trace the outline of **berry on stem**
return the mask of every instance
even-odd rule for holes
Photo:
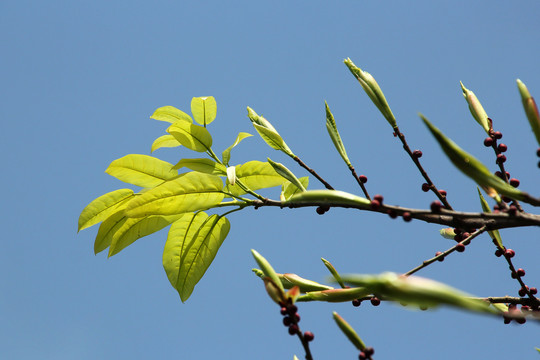
[[[361,183],[365,183],[369,180],[368,179],[365,175],[361,175],[360,174],[359,179]]]
[[[498,150],[501,152],[506,152],[507,150],[507,145],[502,143],[498,145]]]
[[[511,249],[507,249],[505,252],[505,257],[509,258],[513,258],[515,255],[515,251]]]
[[[372,305],[375,306],[379,306],[381,302],[380,299],[379,299],[376,297],[372,297],[371,300],[370,299]]]
[[[459,252],[464,252],[465,250],[465,245],[460,243],[456,245],[456,251]]]
[[[502,134],[500,131],[496,131],[495,133],[494,131],[494,135],[495,139],[501,139],[503,135]]]
[[[520,184],[520,181],[518,180],[519,179],[513,178],[509,180],[510,185],[512,185],[512,186],[517,188]]]
[[[352,305],[355,307],[359,307],[361,305],[361,301],[359,299],[355,299],[352,301]]]
[[[493,138],[489,137],[488,137],[484,139],[484,144],[486,147],[490,147],[492,146],[494,141]]]
[[[410,222],[412,220],[412,216],[410,212],[404,212],[402,215],[404,221],[406,222]]]
[[[414,150],[412,154],[413,154],[413,156],[417,159],[421,157],[422,157],[423,154],[422,153],[420,150]]]
[[[427,183],[423,183],[422,186],[422,191],[427,192],[430,190],[430,185]]]
[[[314,338],[314,334],[310,331],[306,331],[304,334],[304,339],[308,342],[312,341]]]
[[[430,206],[432,212],[435,213],[439,213],[441,211],[442,205],[440,201],[433,201]]]
[[[506,156],[502,154],[498,154],[500,155],[497,155],[497,158],[496,163],[500,164],[505,162],[506,160]]]

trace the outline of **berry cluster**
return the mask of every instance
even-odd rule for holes
[[[300,317],[297,312],[298,310],[297,306],[293,304],[290,300],[287,304],[282,304],[280,312],[283,316],[283,325],[288,327],[288,334],[293,335],[299,334],[300,330],[298,324],[300,321]],[[312,341],[314,339],[314,335],[311,331],[306,331],[303,335],[304,340],[308,342]]]
[[[360,352],[359,357],[358,355],[359,360],[368,360],[372,359],[372,355],[374,354],[374,348],[372,347],[367,347],[362,351]]]
[[[374,296],[370,298],[370,301],[373,306],[379,306],[381,302],[381,301],[378,297]],[[361,305],[362,301],[361,299],[355,299],[351,302],[354,307],[358,307]]]

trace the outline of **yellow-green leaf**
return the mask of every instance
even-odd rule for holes
[[[178,109],[172,106],[166,106],[156,109],[150,118],[157,120],[173,123],[180,120],[185,121],[191,123],[193,121],[189,115]]]
[[[122,181],[142,187],[153,187],[158,185],[167,180],[170,180],[178,176],[178,172],[174,169],[172,164],[148,155],[134,154],[130,154],[112,162],[105,172],[117,178]]]
[[[372,294],[370,290],[360,287],[352,287],[354,288],[338,289],[333,289],[318,291],[314,291],[308,292],[304,295],[300,296],[297,300],[298,302],[313,301],[338,302],[345,302],[350,301]]]
[[[287,200],[292,196],[298,193],[302,192],[302,190],[292,183],[288,181],[282,185],[282,193],[285,199],[286,200]],[[298,179],[303,186],[304,189],[307,189],[309,182],[309,177],[305,176],[307,177],[302,177]]]
[[[151,147],[151,152],[153,152],[158,149],[161,148],[167,147],[168,148],[173,147],[177,147],[181,145],[172,135],[169,134],[161,136],[154,141]]]
[[[302,192],[291,197],[287,202],[291,204],[320,205],[330,205],[346,207],[351,206],[351,207],[370,208],[370,201],[365,198],[361,197],[345,192],[337,190],[307,190],[309,191]]]
[[[351,342],[359,351],[363,351],[366,347],[364,343],[356,332],[349,323],[340,316],[337,312],[333,312],[333,317],[338,326]]]
[[[502,239],[498,230],[493,230],[488,232],[491,238],[495,241],[499,248],[504,249],[503,242],[502,244]],[[477,188],[482,208],[485,213],[490,213],[492,212],[490,207],[478,188]]]
[[[150,215],[171,215],[207,209],[219,204],[223,200],[224,196],[222,191],[223,183],[220,177],[213,175],[196,172],[190,172],[181,175],[174,179],[167,181],[156,187],[147,191],[128,202],[126,209],[126,216],[131,217],[142,217]]]
[[[163,253],[163,266],[171,284],[178,292],[182,301],[185,302],[191,295],[195,286],[202,277],[215,257],[230,229],[230,222],[224,217],[216,215],[209,216],[203,212],[186,214],[172,224]]]
[[[291,157],[295,156],[280,135],[270,122],[263,117],[258,115],[254,110],[248,107],[248,116],[256,130],[264,141],[271,147],[274,149],[282,151]]]
[[[109,247],[109,257],[115,255],[138,239],[158,231],[174,222],[184,214],[177,214],[175,215],[165,216],[155,215],[142,218],[128,218],[124,221],[117,223],[122,226],[117,226],[113,235],[112,236]]]
[[[133,190],[129,189],[119,189],[98,197],[86,206],[81,213],[78,222],[78,231],[79,231],[94,225],[104,220],[117,210],[118,207],[127,200],[134,196]]]
[[[343,143],[339,133],[337,127],[334,117],[330,110],[328,105],[325,100],[326,116],[326,127],[329,135],[336,149],[349,168],[352,165],[348,157]]]
[[[194,119],[198,123],[204,126],[210,124],[216,117],[217,109],[217,105],[214,97],[210,96],[211,97],[196,97],[192,98],[191,105],[191,111]]]
[[[266,188],[282,185],[286,180],[275,171],[269,163],[257,161],[250,161],[244,164],[236,166],[236,179],[241,181],[245,186],[252,190],[256,190]],[[238,185],[234,185],[229,184],[227,187],[228,191],[234,195],[238,196],[246,193]]]
[[[244,132],[240,132],[237,137],[234,143],[225,150],[223,151],[222,156],[222,162],[227,165],[228,165],[230,158],[230,153],[232,149],[240,143],[243,139],[253,136],[253,135]]]
[[[481,125],[488,135],[491,127],[491,125],[489,122],[488,116],[483,107],[474,93],[465,87],[460,80],[460,84],[462,89],[463,95],[467,102],[469,106],[469,110],[476,121]]]
[[[466,175],[475,181],[477,184],[486,189],[495,189],[496,191],[513,199],[527,201],[523,193],[519,190],[506,183],[501,179],[490,172],[488,168],[477,159],[470,154],[463,150],[455,143],[444,135],[440,130],[433,125],[420,113],[420,116],[443,150],[447,156],[456,167]]]
[[[517,79],[518,90],[519,90],[525,112],[530,124],[532,130],[537,140],[538,144],[540,144],[540,114],[536,103],[534,99],[531,95],[525,84],[521,80]]]
[[[283,164],[272,161],[270,158],[267,158],[268,162],[274,169],[277,173],[290,182],[296,186],[301,191],[306,191],[305,187],[303,185],[295,175],[286,167]]]
[[[177,121],[166,130],[177,139],[180,144],[192,150],[199,152],[204,152],[209,150],[212,145],[212,137],[206,128],[193,124],[181,121]]]
[[[270,278],[279,288],[283,293],[284,290],[283,285],[277,274],[271,265],[266,258],[265,258],[255,250],[251,248],[252,255],[263,272],[265,276]]]
[[[190,169],[196,171],[209,174],[220,175],[226,175],[226,168],[224,165],[217,163],[211,159],[203,158],[199,158],[195,159],[183,159],[178,162],[173,168],[178,169],[185,167]]]

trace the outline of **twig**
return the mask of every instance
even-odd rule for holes
[[[321,177],[311,168],[306,165],[298,156],[294,156],[293,158],[298,164],[309,172],[319,180],[326,188],[330,190],[334,190],[334,188],[327,182]]]

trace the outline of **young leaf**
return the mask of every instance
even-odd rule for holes
[[[364,343],[353,328],[336,312],[333,312],[333,317],[338,326],[351,342],[359,351],[363,351],[366,347]]]
[[[342,275],[343,281],[352,285],[363,287],[371,292],[387,299],[410,305],[415,305],[419,307],[434,307],[438,305],[446,305],[480,313],[499,313],[494,309],[490,308],[488,304],[481,300],[473,299],[467,294],[442,283],[419,277],[411,276],[407,277],[398,275],[394,273],[384,273],[379,275]]]
[[[370,207],[370,201],[364,198],[352,194],[337,190],[311,190],[302,192],[291,197],[287,202],[290,204],[323,205],[347,207],[358,207],[366,209]]]
[[[129,189],[119,189],[98,197],[86,206],[81,213],[78,222],[78,231],[79,231],[94,225],[104,220],[117,210],[117,208],[123,204],[127,200],[134,196],[133,190]]]
[[[196,125],[181,121],[177,121],[166,130],[174,136],[179,143],[192,150],[199,152],[204,152],[209,150],[212,145],[212,137],[206,128]]]
[[[144,217],[150,215],[171,215],[207,209],[219,204],[223,200],[224,196],[222,191],[223,185],[222,181],[218,176],[196,172],[190,172],[181,175],[174,179],[165,182],[133,199],[127,204],[126,210],[126,216],[131,217]]]
[[[110,241],[108,257],[110,257],[116,254],[137,240],[145,236],[149,235],[162,229],[178,219],[185,214],[175,214],[177,215],[161,216],[157,215],[140,218],[127,218],[127,220],[123,221],[121,226],[116,229]]]
[[[185,167],[190,169],[196,171],[209,174],[218,175],[226,175],[226,169],[224,165],[217,163],[211,159],[203,158],[199,158],[195,159],[183,159],[178,162],[173,168],[178,169]]]
[[[185,302],[191,295],[195,286],[200,280],[211,264],[230,229],[230,223],[225,217],[214,215],[209,216],[203,212],[187,214],[172,224],[165,246],[163,254],[163,266],[171,284],[178,292],[182,301]]]
[[[334,117],[330,110],[328,105],[325,100],[326,116],[326,127],[330,137],[340,155],[348,166],[350,167],[351,163],[347,155],[344,145],[342,141],[336,125]]]
[[[128,219],[124,213],[124,208],[120,208],[101,223],[97,234],[95,239],[94,246],[94,253],[97,254],[105,249],[111,245],[112,239],[114,235],[122,226]]]
[[[488,232],[491,238],[495,241],[499,248],[504,249],[503,242],[502,244],[502,239],[498,230],[493,230]],[[490,213],[492,212],[490,207],[478,188],[477,188],[482,208],[485,213]]]
[[[168,148],[173,147],[177,147],[181,145],[174,137],[174,136],[168,134],[166,135],[161,136],[154,141],[151,147],[151,152],[153,152],[158,149],[161,148],[167,147]]]
[[[266,188],[282,185],[286,180],[276,172],[272,166],[268,162],[252,161],[247,162],[247,163],[236,166],[236,179],[241,181],[245,186],[252,190],[256,190]],[[240,187],[229,183],[227,186],[227,190],[234,195],[238,196],[246,193]]]
[[[271,147],[274,149],[283,151],[286,154],[291,157],[295,156],[287,145],[277,131],[264,117],[260,116],[252,109],[248,107],[248,116],[256,130],[264,141]]]
[[[519,90],[525,112],[530,124],[532,130],[537,140],[538,144],[540,144],[540,114],[536,103],[533,97],[532,97],[524,83],[521,80],[517,79],[518,90]]]
[[[300,290],[303,292],[315,291],[324,290],[328,290],[333,289],[333,287],[325,285],[315,282],[311,280],[305,279],[295,274],[288,273],[284,274],[276,273],[282,284],[285,289],[290,289],[295,286],[299,286]],[[266,276],[262,270],[258,269],[252,269],[253,272],[262,279]]]
[[[420,116],[443,150],[447,156],[456,167],[466,175],[471,178],[482,187],[488,189],[493,188],[498,192],[513,199],[529,202],[521,191],[504,182],[504,181],[490,172],[488,168],[477,159],[470,154],[463,150],[455,143],[444,135],[440,130],[433,125],[420,113]]]
[[[191,123],[193,121],[189,115],[178,109],[172,106],[165,106],[163,107],[157,108],[150,118],[157,120],[173,123],[180,120],[185,121]]]
[[[302,190],[292,183],[288,181],[282,185],[282,193],[285,199],[286,200],[287,200],[292,196],[298,193],[302,192]],[[307,177],[302,177],[298,179],[303,186],[304,189],[307,189],[309,182],[309,177],[305,176]]]
[[[211,97],[193,97],[191,103],[191,110],[193,117],[197,123],[201,124],[205,127],[213,121],[216,117],[217,109],[217,105],[214,97],[210,96]]]
[[[252,254],[265,276],[269,277],[281,290],[281,291],[285,291],[284,290],[282,283],[279,278],[277,274],[269,262],[261,255],[255,250],[251,249]]]
[[[355,76],[360,83],[362,87],[373,102],[386,119],[389,124],[394,128],[398,127],[397,126],[396,120],[391,110],[383,93],[378,84],[370,73],[364,71],[359,68],[348,58],[343,61],[349,69],[351,73]]]
[[[230,154],[231,150],[241,142],[245,138],[253,136],[253,135],[244,132],[240,132],[237,137],[234,143],[225,150],[223,151],[222,156],[222,162],[227,165],[228,165],[229,161],[230,161]]]
[[[298,297],[297,302],[313,301],[338,302],[346,302],[366,296],[372,294],[371,290],[361,287],[352,287],[354,288],[338,289],[333,289],[318,291],[307,292],[305,295]]]
[[[293,184],[299,189],[302,191],[306,191],[306,190],[303,185],[295,175],[286,167],[283,164],[272,161],[270,158],[267,158],[268,162],[274,169],[277,173],[287,180]]]
[[[133,154],[129,154],[112,162],[105,172],[114,177],[122,181],[142,187],[154,187],[162,183],[167,180],[170,180],[178,176],[178,172],[174,169],[172,164],[148,155]]]
[[[474,118],[483,128],[489,136],[490,125],[487,114],[479,101],[473,92],[466,88],[460,80],[460,84],[462,89],[463,95],[469,105],[469,109]]]
[[[324,264],[330,272],[339,285],[343,288],[345,288],[345,285],[342,280],[339,274],[332,264],[327,260],[323,258],[321,258]]]

